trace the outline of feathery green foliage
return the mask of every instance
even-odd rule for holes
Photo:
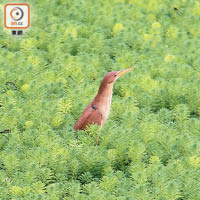
[[[200,28],[200,1],[174,0],[140,0],[97,0],[36,0],[31,2],[32,16],[32,26],[25,36],[17,38],[10,36],[6,30],[0,29],[0,199],[33,200],[39,199],[58,200],[96,200],[200,200],[200,192],[200,69],[199,64]],[[124,69],[136,64],[136,69],[117,80],[114,87],[113,102],[109,119],[100,131],[96,125],[91,125],[87,131],[74,131],[73,126],[83,110],[96,94],[101,80],[107,71]],[[5,2],[0,0],[1,11]],[[99,145],[95,144],[99,136]]]

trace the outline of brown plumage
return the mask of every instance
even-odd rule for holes
[[[87,125],[94,123],[98,124],[101,128],[103,126],[107,119],[109,115],[111,105],[112,97],[112,92],[114,83],[119,77],[128,72],[132,70],[135,67],[130,67],[132,68],[124,69],[126,70],[108,72],[104,77],[99,88],[98,93],[92,102],[85,109],[77,122],[74,127],[75,130],[81,130],[86,129]]]

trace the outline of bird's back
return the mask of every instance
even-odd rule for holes
[[[98,108],[96,108],[93,104],[93,102],[91,102],[86,108],[83,112],[76,124],[75,123],[74,129],[77,130],[82,130],[86,129],[86,127],[90,124],[95,123],[101,126],[102,120],[102,116],[99,111]]]

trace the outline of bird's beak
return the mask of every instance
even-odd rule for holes
[[[116,75],[119,77],[120,77],[126,73],[134,69],[136,67],[134,66],[132,67],[131,67],[127,69],[119,71],[120,72]]]

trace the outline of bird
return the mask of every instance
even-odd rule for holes
[[[87,129],[88,125],[92,124],[96,124],[100,126],[101,129],[108,118],[110,111],[112,99],[113,86],[116,80],[123,75],[132,70],[136,67],[134,66],[129,68],[119,71],[112,71],[107,73],[102,80],[97,94],[93,100],[85,109],[78,120],[74,126],[75,131],[79,130],[83,130]]]

